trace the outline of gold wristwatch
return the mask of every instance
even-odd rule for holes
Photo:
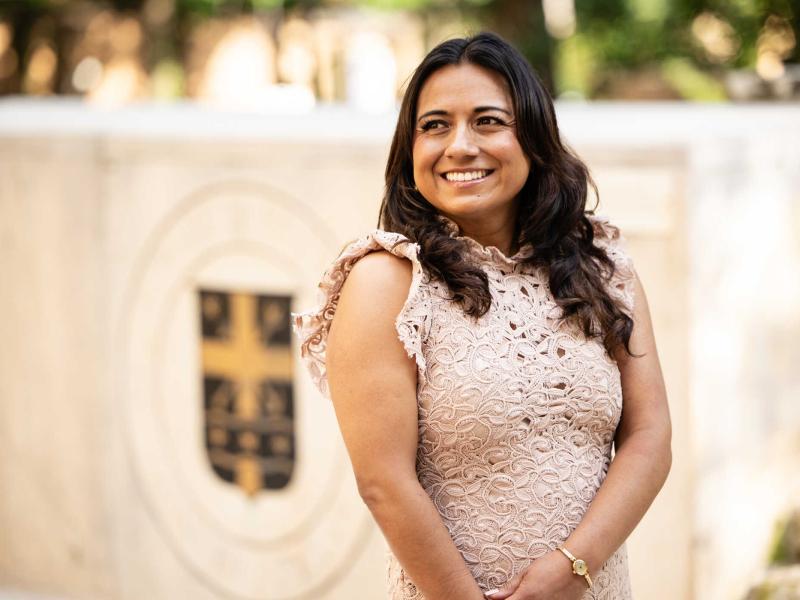
[[[592,588],[592,582],[588,571],[588,567],[583,559],[578,559],[564,547],[557,548],[572,562],[573,573],[580,576],[583,576],[586,580],[590,589]]]

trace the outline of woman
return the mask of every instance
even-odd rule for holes
[[[404,96],[386,170],[386,188],[378,228],[347,245],[322,278],[320,307],[292,315],[303,358],[321,392],[332,399],[361,495],[389,543],[388,578],[390,597],[395,600],[478,600],[485,597],[518,600],[631,599],[625,541],[661,489],[671,465],[671,423],[646,298],[618,228],[586,208],[589,171],[560,141],[552,100],[520,53],[495,34],[484,32],[465,39],[451,39],[434,48],[415,70]]]

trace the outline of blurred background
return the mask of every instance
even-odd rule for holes
[[[800,599],[800,137],[799,3],[787,1],[547,0],[398,0],[281,2],[274,0],[0,0],[0,329],[0,553],[0,599],[384,599],[386,543],[358,495],[331,403],[318,395],[301,363],[290,328],[290,311],[312,310],[318,300],[316,282],[344,244],[376,226],[387,155],[406,81],[430,48],[448,38],[490,29],[523,51],[553,96],[562,137],[588,165],[599,188],[598,211],[620,227],[648,296],[672,411],[674,463],[666,485],[627,543],[635,597],[648,600],[733,600]]]
[[[440,0],[313,0],[299,1],[257,0],[130,0],[109,2],[72,0],[3,0],[0,4],[0,94],[75,96],[103,105],[135,101],[188,99],[232,105],[303,101],[339,102],[363,93],[353,63],[375,62],[386,69],[382,84],[394,88],[432,45],[447,35],[469,28],[490,28],[519,46],[558,99],[792,100],[798,96],[797,4],[787,0],[722,2],[647,0],[604,1]],[[347,35],[356,23],[366,30],[353,38]]]

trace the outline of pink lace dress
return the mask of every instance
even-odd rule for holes
[[[599,340],[588,341],[579,330],[559,319],[560,311],[551,294],[546,274],[519,261],[533,251],[528,244],[510,258],[492,246],[484,247],[471,238],[461,235],[456,223],[442,216],[451,236],[460,239],[489,276],[492,308],[475,322],[450,300],[444,283],[425,274],[418,259],[419,244],[405,243],[392,247],[403,235],[376,229],[349,243],[321,278],[319,304],[308,312],[292,313],[294,333],[299,337],[301,357],[319,391],[329,399],[325,367],[326,338],[342,285],[354,263],[368,252],[385,249],[412,262],[413,275],[408,297],[395,322],[398,335],[409,356],[416,360],[419,440],[416,467],[420,483],[430,497],[473,576],[484,591],[501,586],[537,558],[558,547],[578,525],[604,479],[610,464],[613,438],[624,406],[619,371]],[[618,267],[608,287],[630,312],[633,304],[633,266],[620,230],[601,215],[589,215],[596,233],[595,244],[604,247]],[[593,589],[588,588],[582,599],[627,600],[632,599],[625,543],[593,575]],[[387,579],[389,600],[425,600],[390,549],[387,556]]]

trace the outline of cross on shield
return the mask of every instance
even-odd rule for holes
[[[290,317],[290,297],[202,289],[198,291],[202,334],[201,353],[205,426],[205,445],[212,470],[224,480],[239,486],[250,498],[261,490],[277,490],[286,486],[290,480],[295,463],[295,448]]]

